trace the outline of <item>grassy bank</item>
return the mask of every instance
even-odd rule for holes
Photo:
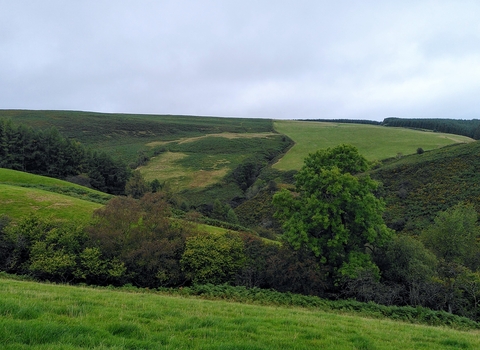
[[[478,170],[480,166],[480,141],[464,144],[454,145],[437,150],[409,156],[390,162],[371,172],[371,177],[382,183],[382,194],[387,206],[385,217],[386,222],[397,230],[412,234],[417,234],[423,229],[432,223],[436,214],[460,202],[472,203],[480,212],[480,176]]]
[[[382,319],[372,319],[295,307],[279,307],[241,304],[223,301],[215,301],[142,293],[129,293],[123,291],[43,284],[5,279],[0,279],[0,343],[7,349],[79,349],[83,348],[152,349],[302,349],[314,348],[335,349],[391,349],[395,348],[410,349],[426,348],[459,349],[474,349],[480,347],[480,339],[478,331],[465,332],[447,328],[416,325]]]
[[[86,222],[90,219],[94,210],[101,207],[112,196],[81,186],[64,181],[7,169],[0,168],[0,214],[5,214],[14,219],[18,219],[28,215],[33,212],[40,216],[47,217],[52,217],[60,220],[69,221],[77,221]]]

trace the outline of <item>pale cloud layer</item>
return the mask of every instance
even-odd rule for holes
[[[480,118],[480,1],[390,1],[386,0],[342,1],[280,1],[249,0],[237,1],[86,0],[78,1],[46,0],[0,0],[0,109],[60,109],[111,112],[232,116],[275,118],[337,118],[381,120],[388,116],[415,117]]]

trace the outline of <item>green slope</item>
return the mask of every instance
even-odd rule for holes
[[[361,154],[369,160],[381,160],[399,155],[406,155],[415,153],[418,148],[426,150],[436,149],[450,144],[470,142],[474,140],[467,137],[456,135],[421,131],[402,128],[393,128],[363,124],[354,124],[319,122],[289,121],[275,121],[274,125],[276,130],[294,140],[295,145],[274,167],[280,170],[299,170],[303,164],[303,160],[308,154],[320,149],[331,147],[344,143],[350,144],[358,148]]]
[[[27,215],[32,212],[41,216],[52,217],[59,220],[71,220],[84,222],[89,220],[94,210],[101,207],[103,203],[112,197],[112,196],[71,183],[51,178],[0,168],[0,214],[4,214],[14,219],[18,219]]]
[[[241,178],[236,182],[226,177],[246,163],[266,164],[282,154],[292,141],[273,131],[273,120],[263,119],[155,115],[111,114],[87,112],[61,111],[0,110],[0,118],[10,119],[14,123],[22,124],[39,129],[56,127],[63,136],[76,139],[92,149],[104,151],[121,159],[134,168],[138,168],[149,182],[155,179],[168,184],[175,192],[185,191],[184,201],[196,205],[211,203],[217,198],[226,202],[243,195],[243,183]]]
[[[102,289],[95,289],[58,285],[49,285],[0,279],[0,342],[4,349],[72,349],[112,348],[119,349],[417,349],[474,349],[480,347],[479,331],[461,331],[444,327],[435,327],[411,324],[383,319],[371,319],[350,314],[333,313],[307,308],[252,305],[229,302],[184,298],[148,293],[131,293]]]
[[[104,151],[114,156],[120,157],[128,163],[136,161],[139,151],[147,151],[152,148],[146,145],[153,142],[162,142],[176,140],[187,137],[192,137],[223,133],[260,133],[273,131],[273,124],[271,120],[263,119],[231,118],[162,115],[125,114],[114,114],[74,111],[5,110],[0,110],[0,118],[10,119],[15,123],[27,125],[36,128],[44,129],[54,127],[58,129],[63,136],[76,139],[85,145],[91,146],[95,149]]]
[[[421,154],[416,154],[393,161],[372,172],[371,176],[382,184],[380,193],[385,199],[387,206],[385,217],[388,224],[395,229],[411,233],[416,233],[430,223],[438,212],[445,210],[461,201],[472,202],[480,213],[480,141],[471,143],[451,146]]]

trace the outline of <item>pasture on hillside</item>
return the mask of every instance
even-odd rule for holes
[[[0,215],[4,214],[13,219],[19,219],[27,216],[32,213],[39,216],[52,218],[68,222],[86,222],[90,220],[94,210],[101,207],[101,204],[95,203],[72,197],[43,190],[0,184]]]
[[[226,202],[236,197],[241,197],[262,168],[282,154],[291,144],[291,140],[275,132],[273,128],[273,121],[268,119],[231,118],[187,116],[115,114],[69,111],[0,110],[0,118],[9,119],[15,124],[22,124],[38,129],[57,128],[63,136],[74,139],[95,151],[101,151],[120,159],[134,169],[139,169],[148,181],[157,179],[162,183],[167,183],[174,192],[187,192],[184,197],[190,204],[199,205],[212,202],[216,199]],[[233,178],[227,176],[233,173],[237,174]]]
[[[109,200],[113,196],[68,182],[43,176],[35,175],[13,170],[0,168],[0,215],[4,214],[13,219],[19,219],[32,213],[44,217],[50,217],[58,220],[67,221],[87,222],[91,217],[94,210],[101,207],[103,203]]]
[[[401,128],[388,127],[364,124],[356,124],[321,122],[291,121],[278,120],[274,122],[275,130],[290,137],[295,143],[285,156],[280,159],[273,167],[279,170],[299,170],[303,164],[303,160],[308,154],[318,150],[336,146],[343,143],[350,144],[358,148],[359,152],[370,161],[381,160],[402,155],[414,154],[419,147],[426,151],[457,143],[465,143],[474,141],[473,139],[463,136],[441,133],[430,132]]]
[[[6,279],[0,276],[0,343],[7,349],[84,349],[88,348],[145,349],[297,349],[317,348],[328,349],[459,349],[474,349],[480,347],[479,331],[464,331],[448,328],[412,324],[384,319],[374,319],[336,312],[327,312],[309,308],[254,305],[223,301],[215,301],[150,293],[139,290],[126,291],[44,284]]]

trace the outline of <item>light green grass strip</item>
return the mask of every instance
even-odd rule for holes
[[[324,122],[278,121],[273,123],[277,131],[288,136],[295,141],[295,146],[273,167],[280,170],[297,170],[301,168],[304,159],[308,154],[318,150],[336,146],[343,143],[350,144],[358,148],[360,153],[370,160],[380,160],[396,156],[400,154],[406,155],[415,153],[419,147],[426,151],[455,143],[473,142],[473,139],[463,136],[441,133],[427,132],[403,128],[398,128],[361,124],[333,123]]]
[[[34,213],[42,217],[49,217],[64,221],[69,221],[86,222],[91,219],[93,211],[103,205],[79,199],[38,189],[21,187],[10,185],[0,184],[0,215],[5,214],[14,219],[18,219],[28,215]]]
[[[49,186],[66,187],[80,189],[94,193],[105,195],[104,193],[99,191],[82,186],[74,183],[53,178],[45,176],[32,174],[28,173],[4,168],[0,168],[0,183],[5,183],[26,184],[33,185],[40,184],[45,186]]]

